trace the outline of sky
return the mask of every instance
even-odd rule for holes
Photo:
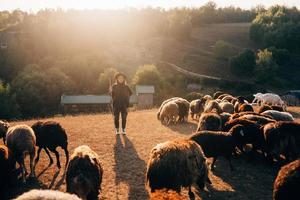
[[[18,9],[35,12],[41,9],[46,8],[79,9],[117,9],[133,7],[137,8],[150,7],[162,7],[167,9],[174,7],[189,7],[196,6],[198,7],[203,5],[209,0],[0,0],[0,10],[11,10]],[[223,7],[232,5],[247,9],[254,7],[257,5],[263,5],[267,7],[276,4],[285,5],[290,7],[292,6],[296,6],[300,9],[300,0],[214,0],[219,7]]]

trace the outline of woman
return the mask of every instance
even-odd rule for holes
[[[126,83],[126,77],[123,73],[119,73],[115,75],[115,84],[112,85],[112,89],[111,91],[113,107],[114,119],[115,130],[117,135],[120,134],[119,129],[119,117],[121,113],[122,123],[122,132],[125,136],[126,132],[126,127],[127,109],[129,105],[129,99],[132,94],[132,92],[129,87]]]

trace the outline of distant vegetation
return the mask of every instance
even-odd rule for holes
[[[174,62],[179,56],[171,57],[169,51],[177,51],[172,45],[183,46],[193,43],[193,30],[206,28],[213,24],[220,23],[253,22],[250,31],[251,39],[258,44],[262,43],[265,50],[258,52],[252,48],[246,50],[224,40],[216,40],[212,52],[203,50],[195,43],[193,48],[201,50],[201,55],[195,54],[185,54],[183,60],[188,62],[205,63],[204,59],[210,64],[226,63],[231,68],[221,68],[226,74],[248,74],[255,73],[255,81],[262,84],[268,72],[280,83],[288,80],[285,73],[278,73],[282,66],[297,65],[294,61],[299,51],[299,11],[295,8],[289,8],[275,6],[267,10],[261,7],[250,10],[245,10],[233,7],[220,8],[212,1],[199,8],[180,8],[168,10],[154,8],[107,11],[93,10],[87,11],[67,10],[42,10],[35,14],[16,10],[12,12],[0,11],[0,97],[1,118],[34,117],[51,115],[58,112],[61,94],[100,94],[107,93],[114,73],[118,71],[126,73],[131,84],[152,84],[156,86],[156,99],[157,103],[169,95],[185,96],[187,83],[195,83],[222,88],[232,88],[231,85],[213,84],[208,80],[194,80],[157,65],[158,61],[167,59]],[[150,43],[143,52],[135,51],[135,47],[146,42]],[[152,41],[157,41],[161,48],[151,47]],[[124,50],[122,54],[116,53],[120,50]],[[196,67],[187,70],[195,71]],[[126,56],[124,52],[131,55]],[[153,65],[144,65],[149,63]]]

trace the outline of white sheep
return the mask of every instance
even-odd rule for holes
[[[268,110],[263,112],[260,114],[270,116],[274,119],[278,121],[294,121],[294,120],[293,116],[289,113],[287,112],[283,112],[275,110]]]
[[[26,168],[24,162],[25,157],[28,153],[30,156],[30,168],[31,170],[30,177],[35,177],[34,168],[35,147],[36,143],[36,138],[34,132],[31,127],[30,127],[26,125],[17,125],[9,128],[6,135],[6,140],[8,148],[9,148],[17,162],[18,162],[22,169],[22,179],[24,184],[26,181],[26,175],[27,173]]]
[[[166,122],[166,125],[169,125],[171,121],[172,122],[176,123],[179,113],[179,108],[177,104],[175,102],[171,101],[171,102],[166,103],[163,107],[160,113],[160,119],[162,123],[165,122]]]
[[[254,96],[255,97],[252,103],[258,102],[256,103],[261,104],[277,105],[281,106],[285,108],[286,106],[284,102],[280,97],[279,95],[273,93],[269,93],[261,94],[263,93],[258,93],[252,96]]]
[[[27,192],[25,193],[16,198],[15,200],[79,200],[81,199],[76,196],[77,195],[65,193],[59,191],[49,190],[40,190],[34,189]]]

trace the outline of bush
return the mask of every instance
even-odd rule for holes
[[[228,60],[231,57],[237,54],[237,49],[232,45],[231,44],[221,40],[220,40],[216,42],[213,48],[214,54],[216,58]]]
[[[257,55],[258,57],[256,63],[257,64],[256,67],[255,72],[256,70],[257,80],[259,82],[269,82],[273,80],[274,80],[278,66],[276,62],[274,60],[271,52],[266,49],[264,50],[260,50]]]
[[[271,51],[272,53],[273,58],[275,62],[279,65],[284,65],[290,61],[290,52],[286,49],[278,49],[274,47],[270,47],[269,49],[268,47],[268,51]]]
[[[104,71],[104,72],[100,74],[99,79],[99,83],[100,87],[99,89],[101,94],[106,93],[109,91],[109,87],[114,83],[114,77],[115,75],[118,71],[116,69],[112,68],[109,68]]]
[[[10,86],[8,85],[4,85],[5,84],[0,81],[0,119],[15,119],[19,117],[19,108],[16,102],[16,96],[11,93]]]
[[[63,73],[59,69],[53,68],[46,70],[42,70],[39,66],[35,65],[29,65],[13,80],[12,85],[12,90],[16,95],[16,99],[23,117],[32,117],[45,116],[57,113],[59,109],[61,95],[72,91],[74,86],[73,82]]]
[[[230,68],[232,72],[238,75],[249,75],[249,73],[251,74],[254,70],[256,62],[255,59],[255,54],[252,50],[248,49],[245,49],[244,51],[237,55],[231,58],[230,59]]]

